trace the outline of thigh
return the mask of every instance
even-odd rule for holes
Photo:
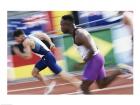
[[[57,63],[55,57],[51,54],[53,53],[50,53],[46,56],[45,56],[47,64],[47,65],[51,70],[53,73],[58,74],[62,71],[62,69]]]
[[[48,65],[48,66],[54,74],[59,74],[62,70],[62,68],[56,63],[52,63],[52,65]]]
[[[102,66],[102,63],[101,65],[99,61],[96,61],[96,58],[93,58],[89,61],[88,61],[84,68],[83,78],[84,77],[83,79],[86,80],[97,80],[98,75],[100,70]]]
[[[97,80],[101,80],[105,78],[106,76],[106,71],[104,67],[103,65],[99,72],[97,79]]]
[[[36,63],[34,69],[35,67],[37,71],[37,69],[40,71],[44,69],[48,66],[48,65],[46,60],[43,56],[42,59]]]

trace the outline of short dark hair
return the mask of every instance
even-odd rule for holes
[[[17,29],[17,30],[13,32],[13,36],[15,37],[19,37],[21,35],[25,33],[20,29]]]
[[[67,20],[73,23],[74,21],[74,19],[72,15],[66,15],[62,16],[63,21],[64,20]]]

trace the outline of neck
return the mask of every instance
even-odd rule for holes
[[[76,27],[74,24],[70,30],[70,34],[73,35],[73,32]]]

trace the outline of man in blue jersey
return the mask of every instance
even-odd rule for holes
[[[18,29],[19,30],[16,30],[13,34],[15,39],[17,43],[22,44],[24,48],[24,53],[21,52],[17,47],[13,47],[14,52],[18,55],[25,59],[30,59],[32,56],[32,51],[38,55],[38,54],[44,56],[40,58],[42,59],[36,63],[32,71],[32,76],[36,78],[42,82],[45,84],[43,85],[47,85],[47,84],[44,78],[40,75],[40,71],[41,71],[47,67],[49,67],[52,72],[56,75],[59,75],[62,79],[66,80],[76,87],[78,90],[79,88],[79,84],[76,83],[81,81],[77,79],[72,76],[69,75],[69,74],[62,72],[62,68],[56,63],[56,60],[53,54],[50,50],[55,47],[55,46],[47,34],[41,32],[37,32],[33,34],[26,36],[23,31]],[[46,46],[41,40],[44,40],[48,42],[50,46],[50,49]],[[51,91],[52,89],[55,86],[52,86]]]

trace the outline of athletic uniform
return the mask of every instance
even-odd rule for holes
[[[42,70],[46,68],[47,67],[49,67],[54,74],[59,74],[62,70],[62,69],[58,64],[57,66],[56,60],[54,56],[49,49],[42,41],[31,34],[32,35],[27,36],[27,38],[33,39],[35,44],[35,48],[31,50],[33,51],[33,52],[38,54],[43,55],[43,56],[40,61],[38,61],[35,65],[35,67],[41,71]]]
[[[93,57],[89,60],[87,61],[84,67],[83,79],[86,80],[99,80],[103,79],[106,75],[104,65],[104,57],[100,54],[98,50],[93,54]],[[75,28],[74,33],[73,31],[74,38],[74,42],[76,45],[78,50],[79,50],[80,54],[82,57],[84,59],[88,52],[88,50],[85,46],[76,44],[75,40],[75,31],[80,28]],[[94,47],[93,43],[94,45],[94,41],[91,41],[91,42]]]

